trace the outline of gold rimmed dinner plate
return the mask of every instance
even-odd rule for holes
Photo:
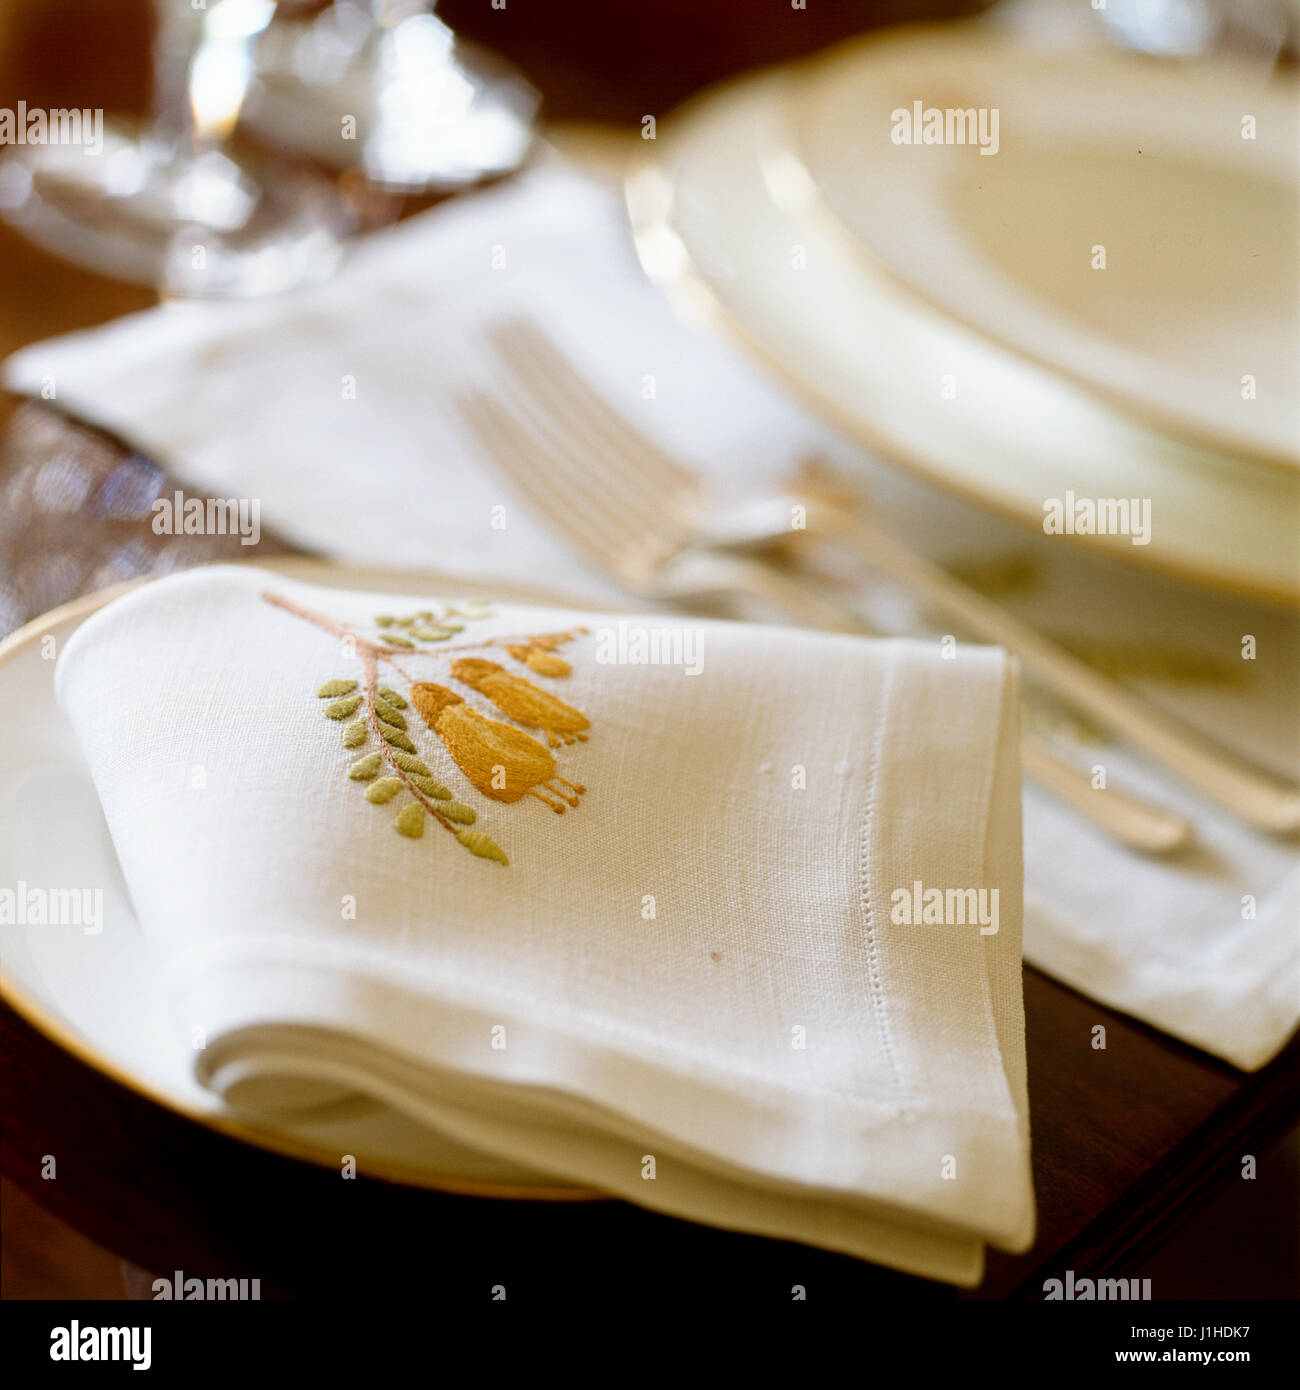
[[[939,311],[870,259],[836,218],[819,213],[823,201],[801,158],[796,137],[804,76],[796,67],[742,77],[695,99],[661,126],[649,158],[627,178],[627,199],[641,263],[689,317],[728,330],[816,413],[884,457],[959,495],[1042,531],[1046,506],[1074,498],[1132,498],[1150,505],[1150,542],[1135,545],[1128,535],[1074,536],[1068,539],[1114,557],[1245,597],[1300,605],[1300,471],[1222,453],[1119,410],[1078,384]]]
[[[1300,94],[1289,78],[1269,81],[1225,62],[1166,63],[1108,47],[1040,53],[978,24],[887,33],[845,46],[805,71],[791,105],[792,145],[825,206],[866,253],[925,301],[1001,345],[1058,371],[1136,416],[1229,454],[1300,468]]]
[[[94,934],[77,927],[0,922],[0,997],[32,1026],[72,1055],[133,1092],[218,1132],[280,1154],[337,1170],[343,1154],[355,1155],[360,1174],[461,1195],[540,1201],[596,1201],[602,1194],[464,1147],[384,1107],[358,1099],[307,1119],[257,1121],[238,1115],[196,1082],[141,936],[88,770],[53,696],[54,658],[75,628],[137,581],[86,596],[36,619],[0,642],[0,708],[22,712],[23,736],[0,745],[0,886],[17,890],[20,885],[103,886],[102,930]],[[337,566],[297,558],[259,560],[260,566],[305,582],[337,587],[473,597],[482,590],[444,577]],[[542,602],[566,602],[553,594],[506,594],[497,586],[495,596]]]

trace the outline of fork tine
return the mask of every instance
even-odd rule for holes
[[[535,364],[511,356],[505,361],[510,381],[502,386],[503,394],[512,396],[524,412],[547,423],[564,442],[566,455],[586,473],[589,484],[619,495],[642,519],[674,512],[678,531],[685,522],[672,490],[656,489],[634,457],[634,447],[627,440],[612,441],[600,435],[571,403],[536,371]]]
[[[700,492],[699,478],[606,402],[581,373],[534,321],[517,317],[493,326],[487,332],[499,352],[534,390],[561,397],[567,418],[579,424],[598,447],[607,446],[617,451],[616,457],[637,464],[630,472],[649,494],[661,500],[667,492],[679,497]]]
[[[524,322],[513,333],[504,329],[495,335],[497,348],[519,384],[563,421],[567,436],[582,440],[588,449],[603,458],[606,484],[615,483],[627,492],[639,494],[646,506],[662,507],[667,502],[676,504],[687,485],[663,468],[631,425],[592,406],[589,390],[565,360],[549,350],[530,325]]]
[[[526,389],[526,385],[512,378],[500,383],[499,389],[516,419],[528,425],[530,439],[547,440],[555,476],[600,511],[608,527],[626,534],[651,536],[661,547],[672,549],[682,544],[688,530],[688,517],[664,499],[625,485],[611,473],[609,448],[593,449],[587,440],[575,436],[570,419],[564,415],[555,399]]]
[[[519,320],[519,335],[556,383],[566,386],[570,399],[583,405],[594,422],[600,422],[614,439],[636,439],[640,454],[662,474],[660,481],[670,480],[677,488],[695,490],[700,486],[697,475],[616,409],[592,386],[587,378],[559,348],[552,339],[536,321]]]
[[[585,545],[600,552],[606,563],[613,556],[612,548],[601,545],[606,532],[600,512],[587,509],[580,499],[576,507],[566,494],[571,492],[558,472],[546,441],[530,435],[527,446],[508,414],[497,401],[476,394],[459,398],[458,403],[462,413],[508,478],[548,520],[566,535],[582,530]]]
[[[508,411],[480,394],[456,398],[461,414],[507,477],[560,533],[595,560],[600,567],[620,577],[644,580],[644,573],[632,568],[633,554],[628,548],[626,532],[601,507],[583,494],[580,503],[560,494],[573,491],[565,483],[564,465],[553,454],[548,443],[538,440],[534,432],[527,432]]]

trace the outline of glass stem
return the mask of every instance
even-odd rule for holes
[[[155,0],[156,29],[152,53],[152,117],[155,136],[166,143],[177,144],[192,139],[194,126],[189,97],[189,67],[203,34],[204,9],[195,7],[191,0]]]

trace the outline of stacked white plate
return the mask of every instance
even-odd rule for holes
[[[900,30],[856,40],[800,66],[752,74],[697,98],[666,124],[627,188],[640,254],[648,272],[686,305],[733,329],[788,385],[848,434],[959,494],[1042,529],[1046,504],[1066,497],[1150,501],[1150,543],[1112,535],[1074,537],[1127,559],[1253,598],[1300,603],[1300,112],[1295,85],[1215,63],[1172,63],[1101,48],[1045,53],[977,25]],[[965,143],[902,143],[950,110],[977,114]]]

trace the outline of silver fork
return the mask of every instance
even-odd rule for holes
[[[860,562],[894,576],[980,639],[1004,646],[1019,658],[1027,677],[1249,823],[1275,834],[1293,834],[1300,829],[1300,792],[1218,747],[1070,654],[1035,629],[836,500],[800,485],[797,495],[766,497],[737,511],[710,505],[700,479],[631,427],[591,387],[534,322],[516,318],[491,332],[494,345],[529,398],[563,425],[568,435],[606,453],[603,464],[612,471],[620,461],[629,480],[661,500],[673,495],[685,534],[697,545],[789,541],[791,503],[804,503],[820,538],[843,547]]]
[[[875,631],[857,614],[828,599],[813,586],[747,554],[696,546],[680,490],[647,486],[646,478],[664,479],[662,474],[639,475],[635,466],[643,442],[638,436],[595,444],[589,431],[573,432],[570,416],[513,383],[502,383],[511,398],[507,406],[500,397],[477,394],[458,399],[464,419],[503,474],[559,532],[629,591],[656,602],[678,603],[713,598],[757,599],[809,628],[863,635]],[[1113,787],[1098,795],[1088,776],[1030,734],[1022,736],[1022,766],[1031,777],[1116,838],[1142,852],[1164,854],[1188,842],[1191,828],[1185,819],[1156,808]],[[677,483],[694,483],[693,475],[664,455]]]

